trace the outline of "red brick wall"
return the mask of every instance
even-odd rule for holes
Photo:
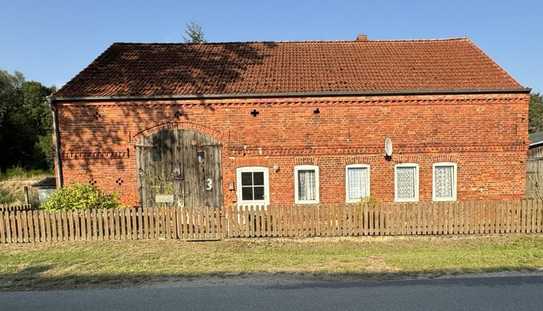
[[[492,95],[391,96],[316,98],[296,98],[160,101],[59,103],[59,111],[64,178],[66,184],[93,181],[104,190],[120,192],[124,202],[135,205],[138,201],[135,149],[134,145],[139,135],[149,135],[164,126],[195,129],[214,136],[222,142],[223,185],[226,205],[235,201],[235,192],[230,186],[235,184],[235,167],[261,165],[270,167],[271,203],[293,203],[293,166],[299,164],[315,164],[320,166],[320,202],[343,202],[345,198],[345,164],[371,164],[371,194],[379,200],[390,201],[394,199],[394,165],[403,162],[419,163],[420,185],[420,201],[432,200],[432,163],[446,161],[458,163],[458,200],[476,200],[519,199],[524,194],[527,139],[528,96],[523,94],[498,94]],[[383,158],[384,139],[387,135],[393,140],[394,154],[390,162]],[[255,118],[250,113],[254,108],[260,113]],[[181,117],[175,118],[176,111],[183,112]],[[275,164],[280,169],[276,172],[271,169]],[[320,110],[319,114],[313,113],[316,108]]]

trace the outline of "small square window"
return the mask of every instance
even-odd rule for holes
[[[254,172],[253,175],[253,184],[256,185],[264,185],[264,173],[262,172]]]
[[[242,187],[242,200],[246,201],[250,201],[254,200],[253,197],[253,188],[251,187]]]
[[[238,192],[237,190],[238,202],[239,205],[248,205],[252,204],[259,205],[265,205],[269,204],[268,170],[266,167],[243,167],[236,170],[237,174]]]
[[[243,172],[242,174],[241,172],[242,185],[245,186],[251,186],[253,183],[253,177],[252,179],[253,173],[251,172]]]
[[[253,200],[264,200],[264,187],[256,187],[256,185],[253,189],[254,191],[254,195]]]

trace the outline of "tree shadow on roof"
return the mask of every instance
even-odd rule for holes
[[[190,44],[114,44],[101,55],[90,65],[58,92],[59,96],[68,97],[97,96],[161,96],[184,95],[200,96],[206,94],[221,94],[233,92],[237,83],[243,83],[244,73],[254,65],[261,64],[266,57],[270,56],[269,50],[277,47],[277,43],[267,43]],[[245,89],[251,91],[251,83],[245,83]]]

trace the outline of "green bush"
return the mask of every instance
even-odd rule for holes
[[[72,184],[72,185],[64,187],[51,194],[47,201],[42,204],[41,208],[48,210],[70,210],[93,209],[95,208],[100,209],[116,208],[123,207],[119,200],[117,194],[108,194],[91,185],[77,184]]]
[[[362,198],[359,203],[359,206],[362,207],[366,207],[375,208],[380,207],[380,202],[373,196],[367,196],[369,197]]]
[[[7,204],[15,202],[16,199],[10,194],[7,190],[0,188],[0,204]]]

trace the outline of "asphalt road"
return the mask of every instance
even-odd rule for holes
[[[384,281],[311,281],[250,279],[182,282],[130,288],[59,290],[27,292],[0,292],[0,310],[56,310],[200,310],[313,310],[495,310],[543,310],[543,276],[514,276],[512,277],[466,278],[422,280]]]

